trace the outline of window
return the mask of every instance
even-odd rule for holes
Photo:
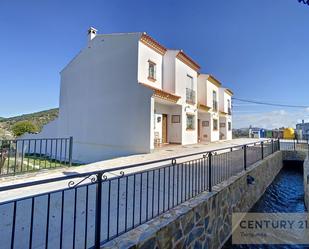
[[[209,127],[209,121],[202,121],[202,127]]]
[[[149,60],[148,63],[149,63],[148,72],[148,79],[152,81],[156,81],[156,64],[153,62]]]
[[[231,122],[228,122],[228,130],[231,131],[232,127],[231,126]]]
[[[213,129],[214,131],[218,130],[218,120],[217,119],[213,119]]]
[[[191,104],[195,104],[195,100],[196,96],[194,89],[194,82],[193,77],[192,77],[189,75],[187,75],[186,92],[186,102]]]
[[[187,130],[194,130],[195,128],[195,117],[196,116],[192,115],[187,114],[187,120],[186,124]]]
[[[229,98],[227,101],[228,110],[228,114],[231,115],[231,102]]]
[[[226,124],[222,122],[221,124],[220,122],[220,128],[225,128],[226,126]]]
[[[217,101],[217,92],[215,91],[213,91],[213,101]]]
[[[187,84],[186,88],[191,89],[193,90],[194,88],[194,81],[192,76],[188,75],[187,76]]]
[[[217,92],[215,91],[213,91],[213,111],[217,112],[216,111],[218,110],[217,97]]]
[[[171,122],[174,123],[180,123],[180,115],[172,115],[172,119]]]

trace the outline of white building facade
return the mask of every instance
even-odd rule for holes
[[[87,163],[114,157],[139,153],[149,153],[157,146],[161,146],[165,144],[193,144],[204,141],[216,141],[220,139],[220,132],[224,133],[223,139],[232,139],[231,130],[228,125],[221,131],[220,122],[231,123],[230,107],[227,102],[231,103],[231,91],[221,88],[221,83],[212,76],[199,73],[201,67],[181,50],[169,50],[145,33],[124,33],[97,35],[95,29],[91,28],[88,32],[88,44],[61,72],[61,82],[59,112],[59,117],[51,123],[44,127],[41,133],[34,135],[27,135],[23,138],[67,137],[72,136],[74,140],[73,151],[73,161]],[[221,106],[221,97],[223,101]]]
[[[231,140],[232,136],[231,97],[233,94],[229,89],[223,88],[221,83],[214,76],[207,74],[200,74],[198,80],[198,142],[211,142],[221,140]]]

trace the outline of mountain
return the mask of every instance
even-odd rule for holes
[[[54,108],[54,109],[47,110],[34,113],[20,115],[18,116],[7,118],[0,118],[0,129],[7,132],[7,133],[11,133],[12,126],[17,122],[22,121],[29,121],[36,125],[39,129],[40,130],[41,130],[43,126],[58,117],[59,110],[58,108]]]

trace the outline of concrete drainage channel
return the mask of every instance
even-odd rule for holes
[[[304,164],[303,161],[295,161],[289,160],[287,161],[283,161],[283,167],[274,180],[262,196],[249,212],[249,217],[241,222],[245,222],[252,217],[259,217],[255,214],[263,213],[263,219],[266,219],[270,217],[276,217],[276,220],[286,221],[282,213],[289,213],[289,221],[298,222],[292,217],[296,218],[291,213],[296,215],[296,213],[301,215],[306,213],[306,209],[304,199],[305,198],[303,168]],[[291,249],[306,248],[302,245],[296,245],[295,242],[301,243],[303,241],[299,238],[294,236],[291,241],[289,236],[279,236],[280,243],[280,247],[277,245],[261,244],[257,245],[252,243],[246,244],[237,245],[232,243],[232,237],[229,238],[228,242],[224,245],[223,249],[267,249],[272,248]],[[259,240],[257,236],[253,239]],[[270,213],[275,216],[269,216]],[[294,231],[288,231],[289,234]],[[238,238],[236,234],[236,242]],[[254,232],[250,231],[254,234]],[[234,241],[235,243],[235,236]]]
[[[214,187],[214,191],[210,193],[206,192],[192,199],[137,228],[113,240],[102,246],[102,248],[202,248],[222,248],[231,235],[231,231],[232,227],[231,220],[233,212],[248,212],[263,195],[281,170],[284,162],[292,160],[304,160],[306,156],[306,152],[279,151],[259,162],[251,166],[248,170],[237,175],[219,185]],[[304,165],[308,167],[304,171],[307,175],[309,164],[307,160]],[[308,184],[305,193],[308,202]],[[309,177],[303,177],[307,180]]]

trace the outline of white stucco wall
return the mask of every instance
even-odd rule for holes
[[[232,140],[232,131],[233,127],[232,116],[228,116],[226,117],[227,121],[227,131],[226,136],[227,138],[225,139],[229,140]],[[228,122],[231,122],[231,130],[228,130]]]
[[[138,52],[138,82],[144,83],[156,88],[162,89],[162,74],[163,56],[160,54],[139,41],[138,44],[139,47]],[[148,77],[149,61],[155,62],[156,66],[156,81],[154,82],[149,80]]]
[[[206,104],[208,103],[206,99],[207,99],[207,95],[206,86],[207,78],[208,76],[204,74],[200,74],[198,77],[198,102],[204,105],[208,105]]]
[[[182,144],[186,145],[187,144],[192,144],[197,143],[197,113],[198,115],[197,108],[197,97],[196,98],[195,104],[190,104],[186,103],[186,86],[188,78],[188,75],[193,78],[194,84],[193,90],[195,91],[197,96],[197,76],[197,72],[187,65],[181,61],[175,57],[175,91],[178,96],[182,96],[178,103],[182,106]],[[187,114],[194,115],[195,119],[195,130],[186,130],[186,122]]]
[[[163,115],[161,114],[154,114],[154,132],[157,133],[160,140],[161,142],[162,140],[162,119]]]
[[[231,96],[225,92],[225,88],[219,88],[219,110],[225,113],[228,113],[228,99],[230,102],[230,108],[232,104],[231,101]],[[232,138],[232,129],[230,130],[228,130],[228,122],[231,122],[231,126],[232,124],[232,117],[229,115],[223,115],[225,116],[220,116],[220,123],[223,122],[227,123],[225,128],[220,128],[220,133],[221,131],[224,135],[224,137],[223,139],[227,140],[231,140]]]
[[[78,56],[73,59],[61,73],[61,86],[60,105],[59,132],[61,136],[74,136],[73,158],[78,161],[91,162],[121,155],[136,153],[146,153],[150,151],[151,109],[151,99],[152,91],[137,83],[139,59],[143,59],[143,52],[139,53],[139,43],[140,33],[128,34],[98,35],[90,43]]]
[[[205,105],[211,108],[208,112],[208,114],[206,115],[198,115],[201,116],[201,120],[206,118],[207,116],[207,121],[209,121],[209,127],[205,128],[203,128],[204,135],[206,135],[206,138],[204,137],[205,140],[210,142],[217,141],[219,140],[220,136],[220,131],[219,108],[219,87],[218,87],[208,80],[209,75],[205,74],[200,74],[198,78],[198,99],[200,103]],[[216,100],[218,103],[218,110],[216,113],[213,109],[213,91],[216,91],[217,95],[217,99]],[[214,130],[213,119],[217,119],[218,121],[218,130]]]
[[[200,140],[203,142],[210,142],[211,140],[211,133],[210,118],[210,114],[208,113],[203,112],[199,112],[198,115],[199,120],[200,118]],[[203,126],[203,122],[207,121],[209,125],[207,126]]]
[[[206,81],[206,105],[212,108],[213,108],[213,91],[216,91],[217,95],[217,99],[216,100],[218,103],[218,109],[219,107],[219,87],[218,87],[211,82],[207,80]]]
[[[163,89],[168,92],[175,93],[176,89],[175,88],[175,72],[176,74],[175,67],[175,63],[176,59],[175,58],[178,52],[179,51],[173,50],[167,50],[163,58]]]
[[[19,137],[19,139],[23,139],[46,138],[58,138],[58,118],[55,119],[44,126],[43,127],[41,132],[37,134],[31,134],[27,133]]]
[[[167,128],[168,134],[167,138],[169,143],[181,143],[182,139],[182,132],[181,127],[182,129],[182,123],[172,123],[172,115],[181,115],[181,110],[182,110],[181,106],[177,105],[168,104],[160,103],[155,103],[155,116],[159,116],[162,117],[162,114],[167,114],[167,124],[168,124]],[[160,125],[159,123],[157,129],[154,130],[159,132],[162,139],[162,120]],[[156,123],[156,120],[154,120],[154,123]]]
[[[219,110],[223,112],[228,113],[228,99],[230,102],[230,106],[231,104],[231,96],[225,92],[225,88],[219,88]]]

